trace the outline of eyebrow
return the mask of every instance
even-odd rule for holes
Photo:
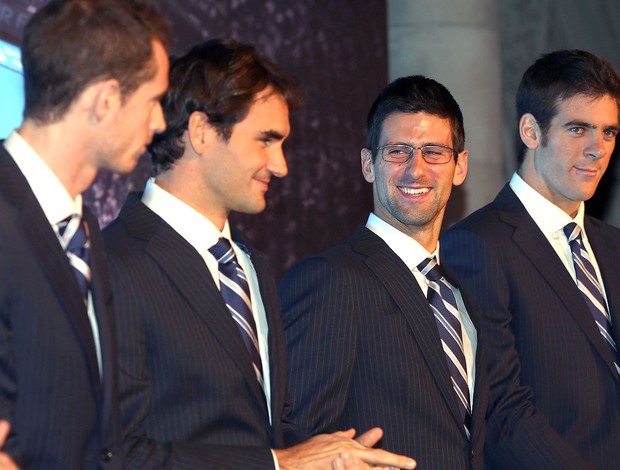
[[[429,142],[422,143],[422,144],[417,146],[417,148],[427,146],[438,146],[451,148],[450,145],[444,143],[440,143],[431,141]],[[393,142],[389,142],[383,145],[405,145],[410,147],[414,147],[409,143],[405,142],[397,142],[391,143]]]
[[[568,122],[563,125],[564,128],[578,127],[582,127],[590,129],[597,129],[599,126],[583,121],[577,120],[573,120]],[[617,125],[608,125],[602,127],[606,130],[620,131],[620,127]]]
[[[268,130],[266,131],[261,131],[259,134],[259,138],[262,139],[283,140],[285,136],[281,133],[277,131],[273,130]]]

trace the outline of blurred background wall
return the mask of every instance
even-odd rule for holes
[[[608,58],[620,70],[620,11],[615,0],[364,0],[158,0],[173,30],[173,53],[203,39],[228,36],[253,45],[301,82],[306,92],[305,105],[291,116],[292,134],[285,146],[290,171],[286,179],[271,182],[267,210],[261,215],[232,217],[253,243],[269,257],[277,280],[298,259],[349,238],[354,229],[365,221],[372,204],[370,187],[362,178],[359,160],[360,149],[365,145],[365,119],[368,108],[381,89],[394,77],[422,73],[447,85],[463,108],[471,168],[466,184],[455,192],[447,215],[446,226],[491,200],[515,168],[516,128],[513,101],[521,74],[541,53],[560,48],[583,48]],[[152,171],[146,156],[128,177],[101,173],[85,197],[104,225],[114,218],[129,190],[141,190]],[[588,211],[620,226],[619,165],[612,165],[597,196],[588,205]],[[17,38],[26,20],[46,0],[0,0],[0,38]],[[0,89],[0,114],[2,107],[4,89]]]

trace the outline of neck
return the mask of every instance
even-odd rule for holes
[[[90,187],[96,176],[97,169],[87,164],[87,154],[80,135],[76,135],[62,123],[57,123],[41,125],[27,119],[18,130],[19,134],[34,150],[58,178],[73,199]]]
[[[430,253],[433,253],[437,247],[438,238],[438,234],[425,232],[423,233],[417,232],[413,234],[409,234],[410,236]]]
[[[184,175],[183,167],[178,167],[176,162],[172,168],[156,176],[155,182],[158,186],[188,205],[212,222],[221,232],[229,215],[225,210],[216,208],[211,204],[208,195],[204,194],[204,188],[200,180],[194,175]]]
[[[554,197],[554,192],[549,187],[547,182],[533,169],[528,166],[524,163],[517,171],[517,173],[523,180],[526,183],[539,194],[573,218],[577,215],[581,202],[576,200],[571,200],[561,197]]]

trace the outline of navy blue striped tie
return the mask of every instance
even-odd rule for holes
[[[434,257],[426,259],[417,266],[418,270],[428,279],[429,283],[427,298],[433,311],[452,380],[453,387],[458,399],[459,407],[463,421],[464,428],[468,438],[470,438],[471,412],[466,361],[463,348],[462,327],[459,317],[457,304],[454,295]]]
[[[79,215],[75,214],[58,223],[59,238],[62,246],[66,253],[81,291],[82,297],[85,305],[88,305],[88,294],[91,276],[90,265],[90,242],[88,234],[88,228],[85,222],[81,219]]]
[[[607,346],[611,351],[615,366],[620,375],[620,369],[616,344],[613,338],[613,331],[611,320],[596,272],[590,260],[589,255],[583,243],[581,233],[581,229],[576,223],[572,222],[564,226],[564,232],[567,237],[571,249],[573,262],[576,274],[577,285],[593,317],[597,327],[600,333],[603,337]]]
[[[245,274],[238,262],[229,241],[221,237],[216,244],[208,250],[218,260],[219,270],[220,292],[233,318],[236,322],[253,364],[257,379],[264,390],[263,374],[256,326],[251,306],[251,300],[248,282]]]

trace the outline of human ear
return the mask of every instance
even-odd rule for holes
[[[521,118],[519,122],[519,132],[521,139],[527,148],[531,149],[536,149],[540,145],[541,135],[540,128],[535,118],[532,114],[526,112]]]
[[[467,174],[468,168],[468,150],[464,150],[459,153],[456,161],[454,177],[453,178],[453,185],[458,186],[462,184],[465,180]]]
[[[374,167],[372,160],[372,150],[365,148],[361,150],[361,160],[362,172],[364,177],[367,182],[371,183],[375,182]]]
[[[209,124],[208,118],[204,112],[198,111],[191,112],[188,122],[188,131],[189,141],[195,153],[200,155],[203,154],[207,146],[208,137],[207,134],[211,127]]]
[[[106,120],[107,117],[115,115],[116,111],[122,107],[122,100],[120,84],[117,79],[109,79],[96,82],[86,87],[77,100],[77,107],[87,113],[90,122],[97,124]]]

